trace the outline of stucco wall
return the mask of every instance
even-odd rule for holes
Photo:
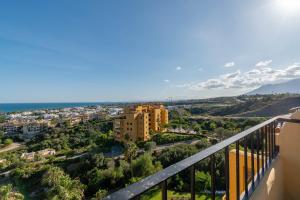
[[[285,123],[283,126],[279,135],[280,151],[280,157],[282,164],[283,168],[284,180],[284,187],[285,199],[292,200],[298,200],[300,196],[300,124],[290,123]],[[291,118],[296,119],[300,119],[300,111],[298,111],[292,115]]]
[[[259,187],[255,191],[251,199],[260,200],[298,200],[300,196],[300,124],[288,123],[284,123],[276,137],[276,142],[280,147],[280,151],[278,159],[273,163],[271,168],[261,182]],[[296,119],[300,119],[300,112],[299,110],[293,114],[290,118]]]
[[[284,189],[283,185],[284,185],[282,169],[282,163],[280,159],[279,157],[279,159],[273,162],[271,167],[267,172],[261,181],[259,185],[255,190],[250,199],[255,200],[289,200],[285,198],[284,197]]]

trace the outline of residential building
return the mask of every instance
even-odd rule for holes
[[[122,115],[118,118],[114,120],[114,131],[116,139],[120,141],[128,140],[135,141],[139,140],[144,141],[150,139],[150,131],[159,132],[164,132],[165,130],[164,126],[168,123],[168,110],[162,105],[138,105],[136,106],[126,107]]]
[[[38,156],[47,157],[53,155],[57,154],[55,153],[57,152],[53,149],[46,149],[42,150],[35,152],[22,153],[21,158],[22,159],[30,161],[33,161],[38,154]]]
[[[44,130],[45,126],[45,124],[43,123],[36,122],[32,122],[30,123],[25,123],[23,126],[23,134],[29,136],[33,136],[37,134],[42,132]]]
[[[10,135],[17,134],[22,132],[22,124],[20,123],[10,122],[5,123],[1,124],[1,128],[4,132],[5,134]]]
[[[53,155],[57,154],[55,153],[57,152],[53,149],[43,149],[45,150],[41,150],[37,152],[37,154],[42,156],[45,157]]]
[[[21,159],[28,160],[29,161],[33,161],[35,156],[35,152],[31,152],[29,153],[22,153],[21,155]]]

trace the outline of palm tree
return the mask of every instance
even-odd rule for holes
[[[10,183],[9,185],[5,185],[0,187],[0,194],[1,200],[8,200],[9,196],[9,195],[12,191],[12,186]]]
[[[135,143],[129,142],[126,145],[124,154],[125,156],[125,160],[126,160],[131,164],[133,158],[137,156],[137,153],[138,149]],[[130,167],[131,171],[131,177],[133,177],[133,171],[132,167]]]
[[[126,145],[124,155],[125,153],[125,159],[131,163],[132,159],[136,156],[137,156],[137,151],[138,149],[135,143],[131,142],[128,142]]]
[[[23,200],[24,198],[24,197],[21,193],[15,192],[13,190],[13,186],[10,184],[6,185],[4,185],[0,187],[0,200]]]
[[[96,196],[91,199],[93,200],[101,200],[107,195],[107,191],[105,190],[99,189],[101,190],[97,190],[99,191],[94,195]]]
[[[60,178],[64,175],[64,173],[60,168],[56,167],[50,167],[44,176],[43,180],[42,180],[44,184],[53,185],[59,182]]]
[[[73,180],[60,169],[61,168],[55,167],[50,167],[46,173],[43,178],[43,184],[48,185],[49,189],[47,193],[48,199],[55,200],[80,200],[83,198],[84,194],[84,185],[78,180],[77,179]]]

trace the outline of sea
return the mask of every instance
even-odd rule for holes
[[[29,111],[37,110],[52,109],[68,108],[75,107],[93,106],[102,105],[106,105],[110,103],[89,102],[87,103],[83,102],[81,103],[0,103],[0,113],[16,112]]]

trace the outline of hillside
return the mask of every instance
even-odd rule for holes
[[[291,108],[300,106],[300,97],[289,97],[284,99],[283,99],[276,101],[275,101],[268,105],[258,109],[251,111],[243,113],[237,114],[238,116],[253,117],[257,116],[264,117],[268,117],[275,116],[288,113]]]
[[[265,94],[274,94],[285,93],[300,94],[300,86],[299,88],[300,83],[300,79],[295,79],[282,83],[274,84],[264,85],[246,94],[246,95]]]
[[[245,95],[237,97],[232,97],[231,104],[221,104],[222,102],[218,102],[202,104],[193,105],[189,108],[184,109],[192,115],[197,116],[197,115],[208,116],[234,116],[257,117],[265,117],[276,116],[276,115],[288,113],[289,109],[293,107],[300,106],[300,95],[296,94],[279,94],[275,95]]]

